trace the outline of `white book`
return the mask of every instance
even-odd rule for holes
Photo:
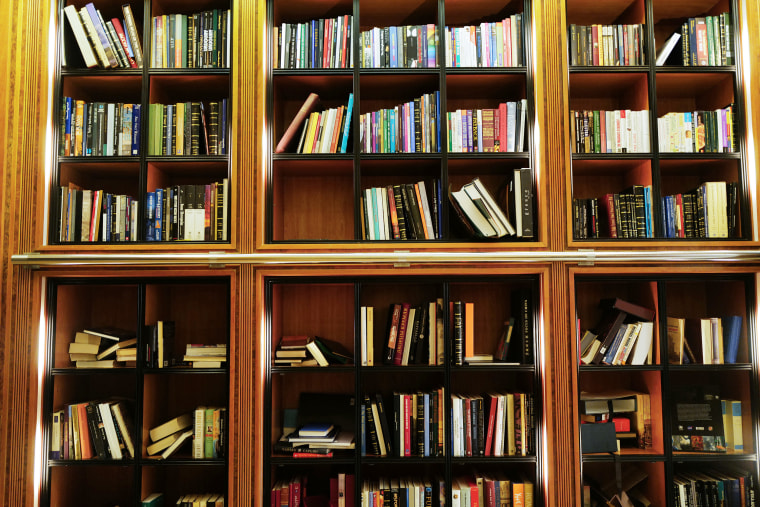
[[[383,225],[384,239],[389,240],[393,240],[392,226],[391,221],[387,188],[385,187],[379,187],[379,196],[382,202],[383,216]]]
[[[367,362],[367,366],[374,366],[374,340],[373,336],[374,316],[374,308],[370,306],[366,308],[366,334]]]
[[[640,322],[641,328],[632,350],[630,364],[633,365],[644,365],[646,362],[652,345],[653,335],[653,322]]]
[[[106,130],[106,142],[105,151],[104,155],[109,156],[114,156],[114,151],[113,141],[114,133],[115,109],[115,104],[109,102],[107,105]]]
[[[105,430],[106,438],[112,459],[122,459],[123,457],[116,432],[111,412],[109,403],[99,403],[98,408]]]
[[[492,226],[487,219],[474,204],[463,189],[462,190],[450,193],[460,207],[462,211],[473,224],[476,230],[486,237],[497,237],[497,232]]]
[[[416,312],[416,309],[413,307],[409,309],[408,320],[409,324],[407,325],[402,356],[401,363],[403,365],[408,365],[409,355],[410,352],[413,333],[413,325]]]
[[[460,432],[461,428],[461,411],[460,398],[456,395],[451,395],[453,413],[452,414],[453,422],[452,420],[453,455],[457,457],[461,456],[460,451],[460,444],[461,436]]]
[[[367,332],[367,306],[361,306],[360,311],[360,327],[361,349],[361,366],[368,366],[368,361],[367,357],[368,353]]]
[[[493,214],[506,230],[509,235],[516,235],[516,230],[509,221],[490,193],[482,183],[480,179],[477,177],[473,179],[472,183],[482,197],[489,211]]]
[[[88,40],[86,31],[81,19],[77,13],[76,8],[72,5],[68,5],[64,8],[64,12],[68,20],[75,38],[79,47],[86,66],[89,68],[98,67],[98,61],[91,45]]]
[[[110,69],[111,65],[103,45],[95,28],[95,25],[86,8],[84,7],[79,10],[79,15],[82,25],[83,25],[97,56],[100,63],[101,67]]]
[[[195,409],[193,423],[193,439],[192,450],[194,459],[204,459],[205,429],[205,413],[206,407],[201,406]]]
[[[477,113],[478,135],[478,140],[477,151],[482,154],[483,150],[483,127],[482,110],[478,108]]]
[[[428,232],[426,239],[436,239],[435,230],[433,226],[432,216],[430,208],[425,185],[424,181],[420,181],[417,183],[419,190],[420,200],[422,204],[424,219],[427,226]]]

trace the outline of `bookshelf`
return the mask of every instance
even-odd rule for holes
[[[625,438],[619,439],[620,451],[602,452],[594,446],[600,439],[597,424],[582,424],[588,432],[582,432],[580,463],[584,484],[593,485],[591,491],[599,489],[617,493],[616,481],[622,478],[623,489],[631,488],[649,499],[653,505],[668,505],[667,499],[677,496],[680,480],[720,471],[757,482],[756,445],[757,404],[754,390],[757,367],[755,359],[754,310],[756,275],[750,270],[725,268],[721,270],[701,269],[690,270],[672,269],[667,273],[659,270],[597,270],[578,268],[572,270],[573,309],[582,334],[586,329],[594,329],[603,319],[604,311],[599,302],[606,298],[619,298],[655,311],[651,361],[639,366],[629,365],[581,364],[577,366],[577,395],[584,391],[599,393],[624,389],[647,394],[650,402],[651,434],[643,446]],[[744,450],[735,450],[727,443],[723,451],[711,452],[706,435],[704,450],[678,450],[672,444],[674,436],[687,432],[677,422],[674,408],[689,402],[683,389],[709,389],[723,400],[739,400],[741,407],[740,423]],[[716,316],[725,322],[728,315],[737,315],[741,321],[735,362],[724,361],[719,364],[703,364],[699,330],[692,328],[690,322]],[[697,363],[681,364],[669,352],[673,337],[667,316],[686,319],[685,341],[692,345],[697,355]],[[579,418],[584,414],[583,402],[579,402]],[[584,447],[598,452],[583,453]],[[628,318],[623,322],[631,322],[642,319]],[[719,410],[716,417],[723,426]],[[616,414],[624,418],[631,414]],[[617,473],[609,466],[614,463]]]
[[[199,406],[230,408],[228,358],[220,368],[191,368],[185,362],[171,367],[170,359],[181,360],[188,344],[233,344],[231,321],[231,282],[228,276],[140,277],[120,274],[115,277],[52,277],[47,282],[49,315],[47,333],[49,346],[46,360],[44,402],[44,426],[43,505],[79,505],[85,491],[89,501],[104,503],[137,504],[152,493],[164,493],[166,501],[173,502],[183,494],[215,493],[227,495],[228,471],[228,453],[224,450],[218,458],[193,459],[192,444],[186,443],[166,459],[148,455],[149,430],[184,413],[191,413]],[[92,459],[76,459],[76,441],[82,449],[85,444],[84,436],[74,440],[64,429],[65,443],[58,456],[52,453],[57,449],[53,414],[71,405],[116,400],[124,409],[124,417],[132,427],[133,458],[126,450],[121,459],[96,453]],[[113,367],[93,369],[77,367],[68,353],[77,332],[104,327],[122,329],[137,338],[136,361],[116,363]],[[176,323],[173,341],[165,341],[164,357],[169,365],[159,368],[146,366],[152,336],[152,327],[159,321]],[[204,312],[187,312],[198,300],[208,299]],[[103,339],[102,349],[115,342]],[[67,420],[64,426],[83,428]],[[96,439],[90,437],[91,445],[97,448]],[[228,431],[223,437],[228,443],[230,435]]]
[[[394,211],[374,211],[366,191],[396,185],[413,185],[424,180],[434,234],[407,234],[417,246],[474,245],[446,197],[449,185],[454,192],[477,176],[505,211],[509,208],[505,190],[513,179],[515,169],[528,168],[523,186],[532,194],[524,209],[533,221],[533,229],[522,237],[512,236],[480,242],[478,246],[505,248],[524,247],[542,240],[538,234],[542,205],[534,168],[533,109],[533,74],[525,63],[531,61],[530,1],[490,2],[431,1],[409,2],[344,1],[327,3],[267,1],[267,38],[271,42],[266,74],[267,148],[260,195],[265,217],[261,245],[338,244],[396,248],[404,236],[369,232],[374,223],[393,217]],[[345,153],[298,153],[301,127],[283,153],[275,149],[310,92],[322,99],[316,111],[347,106],[351,94],[353,103]],[[352,35],[345,62],[325,69],[320,62],[300,63],[300,54],[282,42],[301,23],[308,39],[312,19],[319,39],[320,19],[342,19],[350,20]],[[493,153],[487,148],[466,150],[467,142],[452,115],[464,111],[480,112],[483,129],[497,124],[483,119],[482,112],[497,110],[504,103],[503,115],[523,113],[523,146],[506,148]],[[446,58],[447,47],[454,51],[456,37],[464,39],[464,27],[490,32],[494,41],[503,19],[516,25],[519,14],[521,28],[510,41],[516,46],[508,61],[494,46],[491,62]],[[422,101],[423,116],[433,109],[430,131],[422,127],[422,143],[413,150],[404,140],[413,132],[408,124],[397,136],[389,134],[398,114],[399,126],[412,109],[405,105],[431,93],[429,102]],[[381,61],[379,52],[369,56],[366,47],[388,37],[387,62]],[[413,42],[422,58],[410,57]],[[404,54],[402,27],[409,43]],[[426,39],[413,35],[424,27]],[[509,220],[515,224],[515,211],[509,211]],[[409,214],[413,208],[400,208],[399,213]],[[464,139],[465,150],[455,145]],[[468,142],[477,147],[477,136]],[[381,204],[388,198],[378,194]],[[292,63],[283,63],[287,54]]]
[[[232,31],[229,1],[158,1],[130,3],[144,58],[142,68],[87,68],[64,9],[72,5],[74,14],[84,6],[64,0],[58,3],[62,18],[58,26],[60,44],[54,86],[54,141],[53,168],[49,192],[47,245],[82,247],[100,249],[106,244],[135,247],[155,242],[197,248],[212,242],[225,249],[233,244],[232,217],[235,178],[230,163],[232,126],[231,83]],[[162,39],[172,27],[178,35],[188,18],[199,34],[203,30],[213,42],[187,63],[187,49],[194,51],[186,38],[168,37],[166,46]],[[119,119],[124,138],[114,138],[126,144],[121,151],[116,141],[98,149],[108,130],[109,113]],[[105,0],[92,2],[104,19],[123,18],[122,3]],[[185,207],[205,209],[205,218],[185,228]],[[158,216],[155,207],[158,191],[165,191]],[[76,134],[78,113],[81,117],[81,142]],[[101,207],[104,213],[92,214],[92,206]],[[101,216],[114,223],[108,231]],[[156,56],[161,48],[166,49],[160,62]],[[102,118],[98,117],[100,104],[104,104]],[[175,61],[175,56],[184,55],[185,61]],[[122,103],[132,105],[130,109],[120,107]],[[113,212],[107,211],[110,198]],[[170,105],[162,110],[157,104]],[[76,101],[82,101],[79,112]]]
[[[539,381],[542,364],[536,351],[539,330],[541,270],[494,268],[487,277],[476,271],[442,273],[420,268],[402,276],[369,270],[334,277],[319,269],[295,273],[261,272],[259,290],[265,302],[261,310],[267,326],[259,348],[263,351],[262,365],[265,370],[265,393],[260,402],[267,412],[263,425],[263,501],[268,500],[275,485],[302,475],[308,477],[309,495],[329,495],[329,479],[340,474],[354,475],[355,490],[345,492],[359,505],[363,493],[360,485],[372,480],[413,478],[433,482],[433,502],[437,502],[439,492],[448,498],[460,478],[500,477],[534,484],[536,505],[543,505],[539,484],[542,472],[541,436],[537,426],[528,430],[530,442],[524,453],[500,456],[453,451],[454,424],[452,395],[487,398],[490,392],[526,393],[532,399],[533,419],[538,425],[543,416],[542,394]],[[334,449],[332,457],[294,457],[276,447],[283,433],[284,413],[295,408],[305,424],[310,416],[301,398],[315,395],[321,396],[338,395],[356,400],[349,405],[320,405],[321,414],[347,414],[342,430],[354,431],[355,449]],[[388,341],[393,303],[404,302],[421,307],[440,298],[442,302],[443,346],[440,363],[423,355],[423,362],[400,366],[382,361]],[[474,353],[489,354],[496,350],[504,321],[520,316],[511,308],[524,298],[528,309],[528,360],[515,363],[453,365],[454,301],[474,303]],[[443,388],[441,454],[432,443],[427,454],[413,449],[399,457],[399,433],[394,433],[395,393],[436,393]],[[327,338],[340,344],[353,358],[349,363],[324,366],[285,366],[274,363],[282,336],[305,335]],[[363,418],[361,406],[380,393],[391,435],[391,452],[379,455],[371,446],[369,416]],[[368,349],[374,358],[373,366],[362,364],[362,307],[374,308],[373,346]],[[513,346],[524,347],[516,324]],[[362,453],[362,423],[365,427],[365,449]]]
[[[654,1],[608,2],[603,9],[592,8],[587,1],[567,1],[569,92],[572,170],[569,179],[572,195],[568,216],[571,220],[572,244],[604,247],[610,245],[612,239],[652,243],[657,240],[708,241],[720,240],[723,244],[740,245],[749,238],[749,190],[752,180],[747,164],[743,116],[743,77],[736,38],[724,36],[726,32],[736,33],[738,5],[730,1],[684,4]],[[668,60],[658,65],[656,60],[669,37],[694,19],[715,19],[723,27],[724,37],[709,39],[733,55],[730,59],[710,60],[710,65],[683,65],[683,47],[679,41]],[[699,193],[689,194],[706,182],[718,182],[728,189],[727,205],[714,201],[713,209],[725,214],[732,231],[719,233],[715,222],[712,233],[700,233],[696,222],[694,233],[684,213],[689,216]],[[730,105],[734,117],[733,128],[734,144],[721,149],[700,148],[703,121],[711,122],[706,111],[720,111]],[[620,149],[621,143],[616,144],[617,120],[610,111],[648,111],[646,119],[633,123],[633,131],[650,139],[638,148]],[[641,59],[603,61],[606,47],[628,49],[628,38],[619,46],[626,26],[641,26]],[[640,224],[634,235],[629,230],[636,222],[625,217],[631,212],[639,215]],[[624,27],[608,38],[603,27]],[[699,195],[699,214],[709,218]],[[590,132],[590,143],[582,142],[584,131]],[[607,119],[595,113],[590,116],[590,111],[607,111]],[[606,34],[594,40],[593,32]],[[709,134],[710,124],[703,128]]]

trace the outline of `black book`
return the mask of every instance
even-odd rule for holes
[[[377,431],[377,423],[375,420],[369,395],[364,395],[365,425],[365,436],[367,444],[367,452],[377,456],[381,455],[381,453]]]
[[[91,440],[99,459],[110,459],[110,452],[107,444],[104,426],[99,412],[97,403],[89,402],[86,406],[87,422]]]
[[[404,194],[405,214],[407,218],[407,224],[412,223],[413,237],[409,239],[425,240],[424,228],[422,221],[422,217],[413,184],[403,184]]]
[[[409,364],[428,364],[429,335],[428,316],[428,305],[423,305],[417,308],[415,322],[415,339],[412,344],[415,347],[414,352],[414,361],[410,357]]]
[[[532,293],[528,290],[523,290],[518,293],[516,301],[517,306],[514,313],[517,318],[517,327],[515,330],[518,340],[521,344],[520,351],[520,360],[521,364],[533,364],[533,325],[532,302]]]
[[[453,304],[453,327],[452,352],[453,364],[459,366],[463,365],[464,359],[463,353],[464,329],[464,303],[461,301],[455,301]]]
[[[416,435],[415,442],[416,446],[413,447],[416,451],[417,456],[422,457],[424,456],[425,441],[427,437],[424,431],[424,416],[425,402],[424,393],[419,392],[414,395],[416,400],[416,415],[414,419],[415,423],[415,428],[414,435]]]
[[[406,365],[418,364],[417,351],[417,345],[419,340],[420,328],[422,324],[422,307],[416,305],[415,309],[413,322],[409,322],[407,326],[411,326],[412,330],[410,337],[411,337],[411,342],[409,345],[409,352]]]
[[[392,440],[392,436],[388,422],[386,412],[381,394],[377,393],[376,395],[376,402],[378,417],[380,420],[380,425],[384,438],[387,455],[392,457],[393,453],[393,446],[394,440]]]

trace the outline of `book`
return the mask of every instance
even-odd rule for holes
[[[149,434],[151,441],[155,442],[191,426],[193,423],[193,414],[183,414],[161,424],[153,428],[149,431]]]
[[[168,447],[162,451],[160,455],[161,459],[166,459],[177,451],[187,440],[191,438],[193,434],[193,430],[187,430],[187,431],[180,433]]]
[[[289,148],[301,126],[309,115],[317,106],[319,102],[319,96],[315,93],[310,93],[282,136],[275,149],[275,153],[283,153]]]
[[[82,55],[85,65],[89,68],[98,67],[98,61],[87,38],[87,34],[78,13],[73,5],[68,5],[62,9],[71,28]]]
[[[691,385],[673,387],[673,395],[674,401],[671,405],[672,447],[674,451],[689,452],[726,452],[721,401],[716,387],[705,385]],[[736,436],[734,430],[734,441],[736,444]]]
[[[96,358],[99,360],[106,358],[111,355],[117,353],[121,349],[125,349],[134,346],[137,342],[137,338],[127,339],[128,340],[121,341],[110,346],[97,354]]]
[[[82,332],[118,342],[135,337],[135,332],[123,329],[112,327],[97,327],[93,328],[85,329]]]

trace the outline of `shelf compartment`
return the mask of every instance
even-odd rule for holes
[[[196,494],[226,494],[228,489],[226,467],[213,464],[203,463],[199,460],[199,464],[176,464],[165,462],[158,464],[144,463],[141,472],[140,498],[143,499],[154,493],[163,493],[165,505],[174,505],[181,495]]]
[[[420,72],[398,73],[394,72],[387,74],[362,74],[360,78],[360,89],[361,95],[360,114],[379,110],[383,108],[393,108],[428,93],[432,93],[439,90],[439,74],[435,72],[419,73]]]
[[[119,102],[141,104],[141,95],[142,75],[108,75],[104,76],[78,75],[67,76],[62,79],[62,96],[71,97],[76,100],[83,100],[87,102],[102,102],[115,103]]]
[[[353,164],[351,160],[279,160],[274,163],[272,174],[272,196],[271,200],[272,236],[274,241],[301,240],[326,240],[337,241],[354,239],[354,211]]]
[[[54,383],[53,401],[53,411],[65,409],[65,405],[83,403],[93,401],[101,401],[116,397],[126,399],[133,399],[135,395],[134,384],[136,369],[130,368],[127,375],[119,375],[111,374],[112,370],[106,370],[105,374],[98,374],[98,370],[91,370],[91,375],[76,375],[56,376]],[[135,408],[130,405],[130,409]],[[133,439],[137,435],[132,435]]]
[[[360,8],[360,29],[355,32],[358,36],[359,31],[364,31],[374,27],[380,27],[437,23],[439,14],[437,0],[372,0],[361,3]]]
[[[568,2],[567,9],[567,25],[574,24],[588,25],[595,24],[641,24],[646,23],[646,4],[644,0],[615,0],[601,3],[590,0],[573,0]]]
[[[691,159],[670,159],[660,160],[661,190],[663,195],[668,195],[690,191],[707,181],[719,181],[736,182],[740,181],[741,169],[739,160],[730,159],[695,160]],[[737,219],[742,215],[737,214]]]
[[[103,162],[99,161],[60,162],[58,170],[58,185],[63,186],[74,185],[86,190],[102,190],[107,193],[139,196],[139,175],[140,167],[138,161]]]
[[[524,74],[492,73],[482,75],[477,72],[479,69],[472,69],[470,74],[462,73],[450,74],[446,76],[447,110],[451,112],[457,109],[480,109],[487,108],[498,109],[498,103],[510,101],[514,102],[526,98],[527,94],[526,76]]]
[[[717,15],[723,12],[729,11],[731,2],[728,0],[697,0],[682,4],[670,2],[667,0],[652,0],[653,12],[653,19],[656,27],[669,23],[676,23],[668,34],[672,33],[684,23],[690,17],[696,17],[710,15]]]
[[[214,9],[226,9],[230,7],[230,0],[157,0],[151,2],[152,8],[151,15],[154,16],[182,13],[183,14],[191,14],[197,12]]]
[[[183,102],[203,100],[205,102],[230,98],[230,79],[229,75],[212,74],[208,75],[198,75],[176,74],[168,75],[164,74],[150,75],[149,103],[173,104]]]
[[[147,191],[153,191],[157,188],[164,188],[176,185],[189,184],[208,184],[215,181],[220,182],[229,175],[226,161],[209,161],[194,159],[186,161],[173,161],[149,162],[147,174]]]
[[[735,102],[734,91],[734,74],[725,72],[707,72],[697,73],[691,72],[685,73],[669,72],[658,74],[656,78],[657,114],[659,118],[670,112],[685,112],[699,110],[714,110],[725,107]],[[708,69],[711,67],[702,67]]]
[[[648,78],[646,73],[623,73],[573,72],[570,76],[569,85],[570,107],[571,111],[586,110],[650,110],[648,92]]]
[[[484,21],[499,21],[512,14],[522,13],[524,8],[524,4],[522,0],[501,0],[496,2],[488,0],[445,0],[444,5],[445,11],[446,25],[449,27],[471,25],[476,25]]]
[[[666,505],[666,498],[665,467],[662,461],[647,461],[643,460],[634,462],[626,461],[620,467],[622,489],[627,492],[629,497],[634,498],[639,495],[645,497],[654,505]],[[614,496],[617,492],[617,467],[611,466],[609,462],[583,462],[583,471],[584,485],[590,485],[592,495],[599,492],[608,497]],[[635,491],[630,491],[632,487]]]
[[[272,2],[273,6],[273,26],[280,27],[282,23],[303,23],[314,19],[325,18],[333,18],[344,15],[351,15],[353,12],[353,2],[350,0],[335,0],[325,3],[316,2],[305,0],[296,0],[287,2]],[[352,32],[356,31],[352,27]]]
[[[67,507],[80,506],[84,504],[113,505],[134,505],[134,499],[135,483],[132,465],[115,468],[109,465],[95,466],[82,466],[75,463],[67,466],[59,466],[51,467],[49,471],[49,480],[50,496],[55,499],[55,505]]]
[[[608,193],[620,193],[634,185],[652,185],[652,167],[651,160],[645,159],[625,159],[597,160],[574,160],[573,165],[573,177],[572,186],[573,198],[579,198],[586,199],[595,197],[601,199]]]

